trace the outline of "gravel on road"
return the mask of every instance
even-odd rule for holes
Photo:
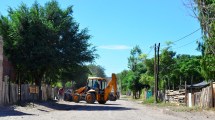
[[[116,101],[109,101],[104,105],[96,103],[94,104],[88,104],[84,101],[79,103],[61,101],[59,102],[50,102],[36,103],[34,107],[30,104],[23,107],[19,106],[0,107],[0,120],[202,120],[215,120],[215,112],[175,112],[165,108],[161,108],[154,106],[148,106],[132,101],[125,99],[121,99]]]

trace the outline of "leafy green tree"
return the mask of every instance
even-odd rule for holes
[[[194,6],[193,9],[194,12],[200,22],[201,28],[204,36],[203,39],[205,41],[201,42],[203,43],[199,42],[199,50],[201,50],[203,54],[203,57],[201,61],[201,64],[203,72],[202,72],[204,76],[207,80],[215,80],[215,67],[214,69],[215,63],[215,18],[215,1],[213,0],[193,0],[196,5],[198,6]]]
[[[87,34],[87,29],[79,30],[79,24],[75,22],[72,14],[73,13],[71,5],[64,10],[61,9],[56,1],[46,2],[45,6],[41,6],[36,1],[31,7],[27,7],[25,4],[21,4],[17,9],[9,8],[8,16],[1,16],[0,21],[0,33],[4,39],[4,52],[13,65],[17,71],[18,75],[21,80],[25,77],[32,81],[35,81],[37,85],[41,86],[41,81],[45,78],[49,78],[49,80],[55,79],[55,81],[60,78],[62,72],[71,72],[78,68],[77,66],[83,66],[85,62],[89,62],[93,61],[96,56],[94,53],[95,52],[95,48],[91,46],[88,42],[91,36]],[[41,90],[40,92],[40,100],[41,98]]]
[[[139,96],[143,87],[143,85],[140,81],[140,76],[141,74],[146,72],[146,68],[143,63],[143,59],[146,58],[142,56],[144,56],[142,53],[141,48],[140,50],[139,46],[135,46],[131,51],[130,53],[131,53],[130,57],[128,59],[128,67],[129,67],[131,71],[130,70],[130,75],[128,81],[128,88],[133,91],[134,98],[136,99],[137,97],[136,95],[139,90]]]
[[[126,94],[126,93],[128,90],[128,81],[127,77],[129,72],[128,70],[123,70],[120,74],[119,72],[118,78],[120,81],[121,88],[121,92],[122,94]]]
[[[76,84],[73,84],[74,89],[77,89],[86,85],[87,80],[89,72],[88,67],[86,66],[73,66],[73,68],[65,70],[62,71],[60,75],[61,75],[60,81],[61,80],[63,84],[67,83],[68,81]]]
[[[176,54],[176,53],[168,49],[171,49],[168,47],[166,48],[165,48],[161,51],[160,60],[160,71],[159,78],[160,78],[158,82],[159,82],[159,89],[163,89],[163,84],[164,82],[162,81],[166,80],[174,84],[175,80],[176,79],[173,79],[174,74],[173,72],[175,68],[174,69],[175,62],[174,57]]]
[[[145,64],[147,71],[146,73],[151,76],[154,76],[154,58],[150,58],[152,59],[146,59],[143,63]]]
[[[104,77],[102,78],[106,77],[105,72],[105,70],[102,66],[98,65],[91,64],[87,66],[91,75],[89,76],[91,76]]]
[[[130,57],[128,59],[128,69],[129,67],[132,71],[136,71],[137,65],[137,64],[141,62],[141,61],[140,57],[142,52],[140,48],[138,47],[140,46],[135,46],[130,52]]]
[[[187,84],[191,84],[194,83],[192,84],[198,83],[203,80],[204,80],[204,79],[201,73],[201,66],[200,62],[201,60],[201,56],[197,56],[183,55],[177,55],[176,63],[179,74],[180,72],[180,77],[178,74],[178,78],[181,78],[181,82],[183,82],[183,84],[186,80]]]
[[[141,74],[140,78],[140,82],[144,85],[148,85],[148,86],[144,88],[148,89],[154,86],[154,81],[155,83],[154,76],[151,76],[146,73],[143,74]]]

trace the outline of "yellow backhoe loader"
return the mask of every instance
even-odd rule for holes
[[[112,74],[112,78],[107,85],[107,80],[105,78],[97,77],[89,77],[87,81],[87,85],[76,90],[75,93],[72,94],[73,100],[73,101],[77,103],[81,100],[85,100],[88,103],[92,104],[96,101],[98,101],[99,104],[104,104],[109,100],[109,96],[111,92],[111,91],[113,88],[112,97],[115,97],[115,101],[117,97],[117,83],[116,81],[117,79],[115,74]]]

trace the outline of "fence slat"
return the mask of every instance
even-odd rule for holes
[[[18,84],[14,84],[12,83],[10,84],[10,88],[9,87],[9,85],[4,82],[2,82],[2,90],[3,96],[1,96],[1,97],[3,104],[13,104],[17,102],[18,102],[19,99],[18,94]],[[46,101],[52,99],[52,101],[55,97],[57,93],[56,88],[53,88],[49,85],[43,85],[42,88],[42,100]],[[27,84],[22,84],[21,87],[21,98],[22,96],[21,100],[24,101],[31,101],[33,100],[33,96],[34,96],[34,100],[38,100],[38,94],[36,95],[30,94],[29,87],[31,85]],[[9,100],[9,89],[10,89],[10,101]]]
[[[204,108],[209,108],[213,107],[213,105],[212,101],[213,103],[212,99],[213,95],[212,96],[213,92],[212,94],[212,88],[213,87],[209,86],[205,88],[204,89],[203,87],[201,92],[198,92],[194,93],[194,99],[195,97],[194,101],[194,105],[197,106]]]

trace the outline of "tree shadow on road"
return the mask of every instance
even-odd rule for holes
[[[103,105],[106,105],[104,106],[113,105],[117,105],[118,106],[122,104],[111,104],[107,103]]]
[[[119,106],[120,104],[106,104],[102,105],[98,104],[93,104],[79,103],[71,105],[69,104],[65,104],[65,103],[63,104],[55,102],[45,102],[41,103],[36,103],[38,104],[46,107],[49,108],[56,110],[70,110],[74,111],[72,110],[81,111],[110,111],[110,110],[114,111],[129,110],[135,110],[134,108],[122,107]],[[114,105],[118,105],[116,106]]]
[[[25,113],[18,111],[16,111],[14,107],[8,106],[10,107],[0,107],[0,117],[13,116],[19,116],[30,115],[34,115],[32,114]]]
[[[112,106],[100,105],[102,106],[98,105],[100,106],[96,105],[98,106],[88,105],[72,105],[72,109],[70,110],[74,110],[87,111],[115,111],[130,110],[137,110],[133,108],[123,107],[116,106]]]

